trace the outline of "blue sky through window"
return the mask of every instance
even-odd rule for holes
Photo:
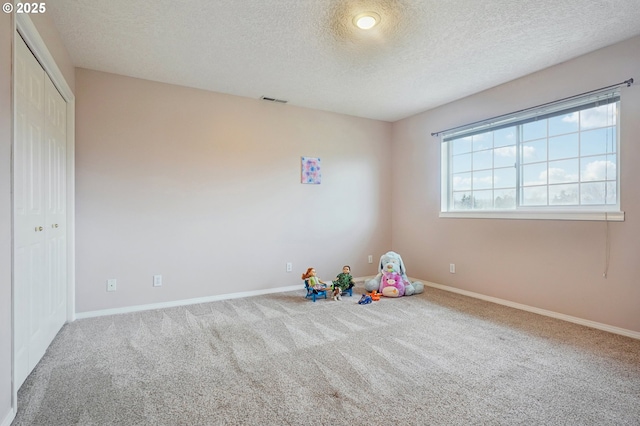
[[[513,209],[519,206],[553,206],[605,205],[617,203],[617,101],[609,104],[530,121],[526,120],[520,124],[456,138],[449,139],[450,153],[450,201],[454,209],[469,210]]]

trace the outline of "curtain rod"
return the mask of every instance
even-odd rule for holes
[[[465,125],[465,127],[468,127],[485,122],[494,120],[535,109],[575,98],[614,87],[618,87],[624,84],[626,84],[628,88],[635,80],[631,78],[627,80],[619,83],[593,90],[589,91],[576,95],[571,96],[554,101],[523,109],[510,113],[497,116],[487,119],[481,120],[471,123]],[[462,126],[458,126],[451,128],[432,133],[430,134],[433,136],[438,136],[443,133],[453,130]]]

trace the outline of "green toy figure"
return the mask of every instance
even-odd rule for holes
[[[338,274],[336,278],[332,283],[335,290],[339,290],[336,295],[334,292],[334,300],[341,300],[341,295],[343,295],[350,289],[354,286],[353,278],[350,274],[351,270],[349,265],[344,265],[342,271],[342,273]]]

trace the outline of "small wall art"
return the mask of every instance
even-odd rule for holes
[[[321,184],[321,159],[316,157],[301,157],[301,183],[306,184]]]

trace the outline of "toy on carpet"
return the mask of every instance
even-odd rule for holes
[[[332,288],[332,297],[334,301],[338,301],[342,300],[341,297],[341,292],[339,288],[340,287],[334,286],[330,287]]]
[[[326,299],[328,289],[326,283],[320,280],[316,275],[315,268],[309,267],[306,272],[302,274],[301,279],[304,280],[307,293],[305,298],[312,298],[313,302],[315,302],[317,298],[321,296]]]
[[[317,277],[315,268],[309,267],[306,272],[302,274],[301,278],[306,281],[308,281],[308,286],[310,290],[315,294],[319,294],[323,293],[326,297],[326,292],[330,290],[332,291],[332,296],[334,300],[341,300],[340,293],[340,289],[333,284],[330,288],[327,283],[321,280]]]
[[[352,297],[352,289],[355,284],[351,275],[351,269],[349,265],[345,265],[342,269],[342,272],[336,276],[336,280],[332,282],[334,290],[338,290],[337,300],[341,300],[340,296],[348,294]]]
[[[410,282],[407,276],[404,264],[400,255],[392,251],[389,251],[381,256],[379,266],[379,273],[373,278],[365,282],[365,290],[369,292],[377,290],[387,297],[393,297],[408,296],[424,292],[424,284],[418,281]],[[395,275],[392,277],[396,282],[391,285],[388,280],[382,288],[385,269],[390,263],[394,265],[392,268],[400,277],[399,281]],[[396,290],[387,290],[388,296],[384,292],[384,288],[394,289]],[[400,287],[404,286],[404,292],[400,295]],[[397,296],[393,295],[397,292]]]
[[[378,291],[385,297],[400,297],[405,295],[405,285],[401,276],[397,270],[397,264],[390,262],[385,265],[379,287]]]
[[[306,272],[302,274],[301,279],[309,281],[309,287],[317,291],[323,291],[327,289],[327,284],[321,280],[317,277],[315,268],[309,267]]]
[[[321,280],[317,277],[315,268],[309,267],[306,272],[302,274],[301,279],[309,281],[309,287],[315,291],[327,291],[327,284]]]
[[[374,290],[369,294],[369,295],[373,301],[379,301],[381,296],[381,295],[378,291]]]
[[[362,305],[364,304],[368,304],[372,303],[372,297],[366,294],[363,294],[361,298],[357,303]]]

